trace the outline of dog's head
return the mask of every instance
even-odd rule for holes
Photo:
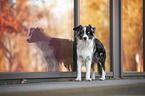
[[[42,40],[44,36],[43,31],[42,29],[37,27],[38,28],[30,28],[29,38],[28,36],[27,41],[29,43],[34,43]]]
[[[91,26],[92,25],[86,26],[79,25],[79,26],[73,28],[74,31],[76,31],[76,35],[79,40],[88,41],[88,40],[92,40],[95,36],[95,34],[96,28]]]

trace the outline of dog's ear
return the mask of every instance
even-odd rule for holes
[[[82,25],[80,25],[73,28],[74,31],[78,31],[82,29]]]
[[[44,32],[42,28],[37,27],[36,30],[37,34],[39,39],[43,39],[44,37]]]
[[[33,29],[34,28],[30,28],[30,33]]]
[[[42,33],[42,29],[38,27],[35,29],[35,32],[39,35],[43,34]]]
[[[30,32],[34,29],[36,28],[30,28]]]
[[[93,27],[89,24],[89,26],[91,30],[91,31],[95,33],[96,29],[97,28]]]
[[[30,36],[33,29],[36,29],[34,28],[30,28],[29,36]]]

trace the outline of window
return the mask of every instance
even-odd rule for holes
[[[128,76],[145,76],[145,68],[143,62],[143,52],[144,30],[143,28],[145,19],[143,19],[144,15],[143,12],[145,8],[143,0],[1,0],[0,3],[0,80],[13,79],[18,79],[20,80],[26,78],[31,79],[31,78],[35,79],[39,78],[44,79],[52,78],[51,79],[75,78],[76,74],[76,66],[76,50],[75,52],[76,44],[76,40],[75,42],[73,27],[82,24],[84,27],[90,24],[96,28],[96,36],[103,44],[106,50],[107,55],[106,62],[106,76],[117,78]],[[51,46],[49,52],[49,56],[45,57],[50,60],[48,64],[42,53],[46,53],[40,50],[40,48],[33,43],[28,43],[27,41],[29,34],[32,28],[36,29],[37,27],[44,34],[51,37],[53,37],[56,39],[51,41]],[[62,40],[70,43],[65,43],[60,42]],[[70,53],[70,55],[64,55],[64,53]],[[86,77],[84,73],[82,73],[82,77]],[[85,67],[83,67],[83,72],[85,72]],[[68,59],[62,59],[63,56]],[[95,71],[97,72],[97,65]],[[56,58],[60,56],[62,58]],[[95,76],[99,76],[97,73]],[[72,42],[74,45],[73,47]],[[125,72],[130,71],[132,72]]]
[[[96,36],[103,44],[106,50],[106,56],[107,54],[106,61],[106,71],[109,72],[110,72],[110,31],[109,33],[110,29],[109,12],[109,0],[81,0],[80,3],[80,24],[82,24],[84,26],[88,26],[88,24],[90,24],[95,27],[96,27]],[[81,69],[85,71],[85,67],[84,69]],[[97,65],[96,68],[95,70],[97,70]]]
[[[123,61],[123,71],[132,71],[143,72],[143,0],[122,0],[122,32],[122,41],[123,47],[122,45],[123,51],[123,57],[122,55]]]
[[[72,71],[73,58],[73,50],[69,52],[70,54],[72,58],[66,58],[70,60],[59,60],[55,57],[53,53],[57,50],[59,50],[59,55],[61,52],[61,58],[63,55],[63,51],[64,51],[68,52],[69,51],[67,50],[63,50],[62,46],[63,47],[69,47],[71,50],[73,47],[73,45],[67,46],[61,42],[60,43],[54,42],[52,42],[57,44],[56,48],[48,48],[50,52],[46,54],[50,54],[47,58],[52,64],[48,65],[46,64],[47,60],[42,57],[42,53],[38,47],[31,43],[27,43],[28,34],[30,33],[30,29],[38,27],[43,29],[44,33],[48,35],[49,36],[57,38],[65,39],[72,42],[74,37],[73,28],[74,24],[73,23],[73,0],[6,0],[2,0],[1,3],[0,22],[1,20],[0,43],[0,72],[48,72],[46,71],[53,72],[65,72]]]

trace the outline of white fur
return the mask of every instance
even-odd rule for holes
[[[90,75],[90,70],[92,61],[93,49],[94,48],[93,39],[91,41],[90,39],[85,41],[81,40],[78,40],[77,49],[77,68],[78,66],[77,71],[77,76],[76,80],[82,81],[81,80],[81,69],[83,64],[86,64],[86,80],[90,80],[89,81],[91,80]]]
[[[92,62],[93,53],[96,52],[92,49],[94,49],[94,38],[90,39],[89,40],[89,36],[88,36],[86,31],[86,27],[84,25],[83,30],[83,35],[82,32],[79,36],[78,34],[77,40],[78,38],[77,45],[77,78],[75,80],[81,81],[81,69],[83,64],[87,65],[86,66],[86,80],[87,80],[91,81],[90,74],[90,70]],[[105,80],[105,69],[104,71],[102,67],[102,74],[100,80]],[[95,79],[95,73],[93,65],[92,68],[93,66],[92,73],[92,77],[91,75],[92,79],[96,80]],[[100,66],[102,66],[101,64]],[[94,36],[95,38],[95,35]]]
[[[86,27],[84,27],[84,33],[83,38],[86,37],[87,39],[85,40],[88,40],[89,39],[86,33]]]
[[[105,80],[105,76],[106,72],[102,69],[102,74],[101,78],[98,79],[102,80]]]
[[[95,72],[92,68],[92,74],[91,79],[94,80],[95,80]]]

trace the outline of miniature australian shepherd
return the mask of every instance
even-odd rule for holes
[[[76,33],[77,43],[77,78],[75,80],[81,81],[81,71],[82,65],[86,65],[86,80],[89,81],[93,80],[95,79],[95,75],[94,66],[96,63],[98,66],[98,73],[101,75],[100,80],[105,80],[105,73],[106,69],[105,68],[105,64],[106,54],[105,49],[102,43],[96,38],[95,39],[95,34],[96,28],[91,26],[92,25],[86,26],[79,25],[79,26],[73,28],[73,29]],[[90,69],[92,69],[92,75],[90,79],[90,76]]]

